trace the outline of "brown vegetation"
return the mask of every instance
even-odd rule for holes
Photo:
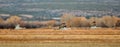
[[[71,26],[70,22],[71,24],[71,21],[75,16],[71,14],[63,14],[61,17],[61,23],[64,23],[68,26],[66,27],[70,27]]]
[[[55,20],[49,20],[51,21],[47,21],[47,26],[50,28],[55,27],[53,26],[57,23],[56,22]]]
[[[93,17],[92,16],[89,20],[90,26],[93,26],[94,24],[95,21],[95,26],[99,27],[103,27],[104,25],[101,18]]]
[[[89,27],[89,25],[88,20],[84,17],[74,17],[71,21],[71,26],[76,27]]]
[[[21,27],[26,28],[38,28],[46,26],[47,27],[53,27],[56,23],[56,21],[54,20],[50,20],[45,22],[47,23],[42,23],[38,21],[23,21],[21,17],[16,16],[12,16],[10,17],[6,20],[2,20],[4,19],[0,18],[0,28],[5,29],[14,29],[17,24],[19,24]]]
[[[107,15],[109,16],[104,16],[101,18],[96,17],[92,17],[88,19],[85,17],[77,17],[73,15],[69,14],[63,14],[63,16],[61,18],[61,23],[65,23],[68,27],[88,27],[93,26],[102,27],[106,27],[110,28],[115,27],[119,27],[120,25],[120,18],[119,18],[115,16],[111,16]]]
[[[20,17],[16,16],[12,16],[5,21],[12,24],[19,24],[20,23],[22,19]]]
[[[88,41],[88,40],[92,40],[94,43],[94,41],[105,42],[106,40],[110,40],[106,42],[108,42],[114,40],[114,42],[120,42],[120,35],[119,37],[120,33],[119,34],[120,31],[119,30],[115,30],[110,28],[105,28],[107,29],[103,28],[101,29],[89,29],[87,30],[83,29],[79,29],[65,30],[60,30],[46,29],[31,29],[17,30],[5,29],[1,29],[0,32],[0,41],[25,41],[23,42],[28,41],[33,41],[34,39],[34,42],[39,41],[45,40],[46,42],[50,42],[48,40],[56,41],[57,40],[60,42],[64,40],[65,43],[67,41],[65,41],[66,39],[69,43],[71,41],[75,42],[79,41],[80,43],[82,41],[83,43],[83,40]],[[98,41],[101,40],[103,41]],[[69,39],[70,41],[68,41]],[[78,41],[75,41],[76,40]]]
[[[10,28],[14,29],[17,24],[18,24],[22,27],[29,28],[37,28],[46,27],[51,28],[57,26],[55,25],[59,26],[60,24],[61,23],[66,23],[64,24],[68,27],[89,27],[93,26],[102,27],[106,27],[110,28],[115,27],[120,27],[120,18],[115,16],[111,16],[107,15],[109,16],[98,17],[100,18],[96,17],[90,17],[88,20],[87,18],[82,16],[83,17],[78,17],[72,14],[68,14],[66,13],[62,15],[61,18],[60,22],[58,25],[57,22],[59,21],[54,20],[42,21],[44,22],[36,21],[23,21],[21,17],[16,16],[12,16],[7,19],[8,20],[2,20],[4,19],[0,18],[0,28],[4,29],[8,28],[6,29]]]
[[[102,18],[103,24],[107,26],[108,27],[115,27],[119,18],[114,16],[103,16]]]
[[[1,17],[0,19],[0,23],[4,22],[4,21]]]

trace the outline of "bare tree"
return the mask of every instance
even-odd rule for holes
[[[21,17],[16,16],[12,16],[6,20],[8,23],[15,24],[19,24],[21,21]]]
[[[120,19],[120,18],[119,18],[116,16],[112,16],[113,21],[114,23],[113,22],[114,25],[112,26],[117,27],[116,24],[118,24]]]
[[[103,23],[108,27],[115,27],[115,25],[117,22],[117,17],[113,16],[103,16],[102,19],[103,19]]]
[[[70,25],[71,21],[75,16],[72,14],[68,14],[66,13],[62,15],[61,18],[61,23],[65,23],[67,26],[68,27],[72,26]]]
[[[80,19],[81,21],[80,17],[74,17],[71,21],[71,23],[70,23],[72,27],[79,27],[80,25]]]
[[[4,21],[1,17],[0,19],[0,23],[4,22]]]
[[[103,24],[103,20],[100,18],[95,17],[91,17],[89,20],[90,26],[92,26],[103,27],[104,25]]]
[[[88,20],[84,17],[74,17],[71,21],[71,25],[75,27],[88,27],[89,25]]]
[[[47,25],[50,29],[51,28],[56,24],[56,20],[49,20],[51,21],[47,21]]]
[[[0,28],[4,28],[4,21],[1,17],[0,20]]]

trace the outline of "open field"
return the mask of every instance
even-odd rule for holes
[[[84,42],[74,43],[76,42],[72,43],[68,43],[58,42],[60,43],[56,42],[52,42],[54,43],[0,43],[0,47],[119,47],[120,45],[119,43],[100,43],[88,42]]]
[[[102,29],[77,29],[65,30],[61,30],[45,29],[25,29],[21,30],[5,29],[0,29],[0,47],[119,47],[120,45],[120,30],[116,29],[104,28],[105,29],[100,28]]]
[[[120,30],[116,29],[106,28],[99,28],[101,29],[97,28],[99,29],[77,29],[65,30],[61,30],[47,29],[24,29],[20,30],[6,29],[0,29],[0,35],[120,35]]]

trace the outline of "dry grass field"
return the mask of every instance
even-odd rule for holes
[[[0,29],[0,47],[119,47],[120,45],[120,31],[119,29],[105,28],[91,29],[87,29],[81,28],[83,29],[76,29],[66,30],[62,30],[46,29],[24,29],[20,30],[6,29]]]

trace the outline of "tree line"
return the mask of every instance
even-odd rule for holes
[[[57,22],[55,20],[51,20],[43,22],[35,21],[23,21],[21,17],[17,16],[12,16],[10,17],[6,20],[2,20],[4,19],[0,18],[0,28],[3,29],[14,29],[16,26],[17,25],[19,24],[20,26],[21,27],[29,29],[30,28],[37,28],[46,27],[50,27],[48,28],[55,26],[55,22]]]
[[[18,16],[12,16],[8,18],[5,20],[4,21],[1,17],[0,20],[0,28],[3,29],[14,29],[18,23],[20,26],[20,27],[27,28],[27,29],[32,28],[39,28],[48,27],[46,28],[58,27],[63,23],[65,23],[66,27],[89,27],[93,26],[102,27],[110,28],[115,27],[120,27],[120,18],[116,16],[111,16],[107,15],[102,17],[92,17],[88,18],[81,16],[79,16],[79,17],[72,14],[63,14],[61,17],[60,21],[58,22],[60,23],[56,23],[59,21],[54,20],[50,20],[42,22],[38,21],[34,21],[30,22],[31,21],[26,21],[22,20],[22,18]]]
[[[61,21],[62,23],[66,23],[66,26],[69,27],[89,27],[93,26],[102,27],[110,28],[115,27],[120,27],[120,18],[116,16],[112,15],[107,15],[100,17],[93,17],[87,18],[83,16],[78,17],[74,15],[70,14],[63,14],[63,16],[61,16]]]

